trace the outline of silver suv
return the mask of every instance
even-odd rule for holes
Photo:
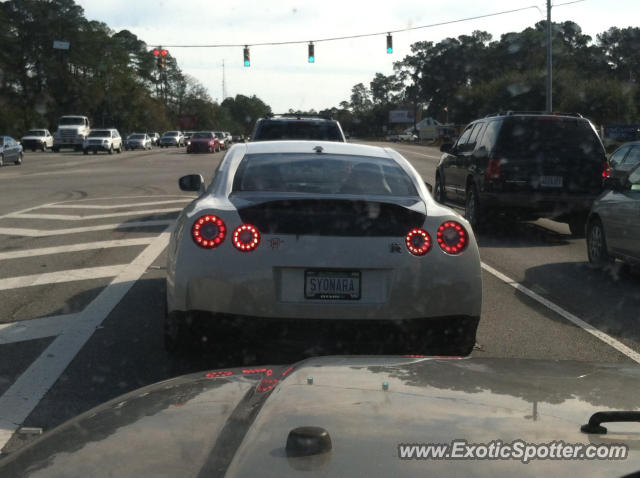
[[[99,151],[105,151],[112,155],[115,150],[118,154],[122,152],[123,144],[122,138],[117,130],[112,128],[107,129],[96,129],[92,130],[84,141],[83,146],[83,152],[86,156],[91,150],[95,155]]]

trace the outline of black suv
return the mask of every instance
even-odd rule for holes
[[[251,141],[292,140],[319,140],[345,142],[346,140],[339,122],[335,120],[320,118],[312,118],[296,116],[295,117],[285,116],[273,116],[275,117],[262,118],[257,121],[251,136]]]
[[[440,149],[443,153],[436,171],[434,197],[438,202],[455,201],[465,204],[465,216],[475,229],[484,225],[489,217],[505,213],[523,220],[532,220],[543,217],[568,223],[572,234],[578,236],[584,235],[586,219],[592,203],[602,190],[602,177],[609,172],[604,147],[591,122],[578,114],[508,113],[487,116],[468,125],[454,144],[443,144]]]

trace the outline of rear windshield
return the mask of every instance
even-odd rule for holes
[[[89,133],[89,137],[111,137],[111,131],[109,130],[94,130]]]
[[[43,130],[31,130],[26,133],[26,136],[45,136],[45,131]]]
[[[603,158],[605,153],[603,147],[596,134],[588,122],[583,120],[569,119],[547,116],[540,117],[518,117],[505,120],[501,129],[497,148],[500,154],[507,156],[529,156],[547,152],[575,153],[584,156]]]
[[[303,121],[263,121],[259,126],[252,140],[254,141],[275,140],[315,140],[344,141],[336,124],[331,122]]]
[[[180,134],[176,131],[171,131],[164,133],[164,135],[162,136],[169,137],[174,137],[179,135]]]
[[[85,121],[83,117],[64,117],[59,120],[58,124],[61,125],[84,125]]]
[[[129,136],[129,139],[144,139],[145,137],[145,135],[141,134],[133,134]]]
[[[409,176],[394,160],[387,158],[373,158],[361,156],[302,154],[267,154],[247,155],[240,164],[234,179],[233,192],[252,191],[299,193],[411,196],[417,196],[416,190]]]
[[[194,133],[192,137],[192,138],[196,139],[200,138],[211,139],[213,138],[213,134],[212,133],[204,132],[200,132],[198,133]]]

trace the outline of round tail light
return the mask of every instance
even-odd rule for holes
[[[224,240],[226,236],[226,227],[223,221],[215,215],[204,215],[197,219],[193,225],[191,231],[194,242],[204,248],[212,249],[220,245]]]
[[[430,250],[432,243],[431,238],[425,230],[417,228],[413,228],[415,229],[410,230],[405,237],[405,242],[406,246],[410,253],[417,256],[421,256],[425,254]]]
[[[437,241],[442,250],[449,254],[459,254],[465,249],[468,243],[468,234],[462,225],[454,221],[449,221],[442,224],[439,228],[437,234]]]
[[[232,240],[234,247],[243,252],[249,252],[257,248],[260,242],[260,235],[258,231],[253,225],[243,224],[235,229],[233,233]]]

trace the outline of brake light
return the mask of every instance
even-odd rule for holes
[[[405,242],[406,246],[410,253],[417,256],[421,256],[425,254],[430,250],[432,243],[431,237],[429,235],[424,229],[414,228],[409,231],[405,237]]]
[[[204,248],[212,249],[220,245],[224,240],[226,236],[226,227],[223,221],[215,215],[204,215],[197,219],[193,225],[191,231],[194,242]]]
[[[501,159],[490,159],[487,166],[486,175],[488,179],[499,179],[501,175]]]
[[[611,167],[609,161],[605,161],[603,168],[602,175],[602,179],[611,177]]]
[[[253,225],[243,224],[235,229],[233,233],[232,240],[234,247],[243,252],[249,252],[257,248],[260,242],[260,235],[258,231]]]
[[[459,254],[465,249],[468,243],[468,234],[462,225],[454,221],[449,221],[442,224],[439,228],[437,234],[437,241],[442,250],[449,254]]]

